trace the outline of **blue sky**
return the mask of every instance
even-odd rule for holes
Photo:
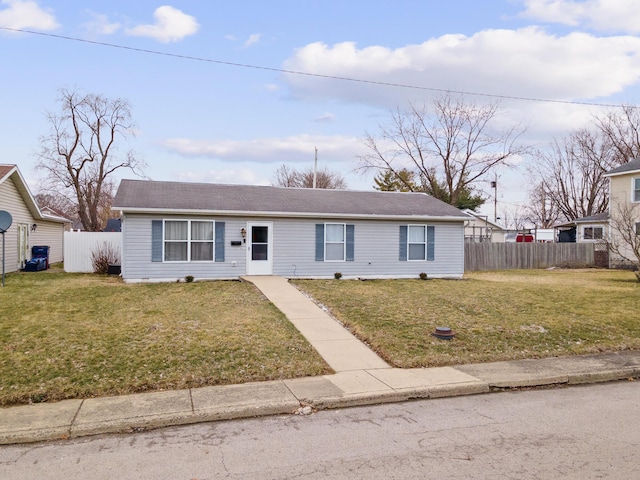
[[[38,191],[38,174],[34,168],[39,137],[47,133],[46,111],[56,111],[56,99],[60,86],[129,99],[138,134],[128,143],[148,164],[146,175],[152,179],[258,184],[270,184],[275,170],[284,163],[295,168],[311,167],[317,146],[320,166],[342,173],[351,189],[371,189],[373,175],[354,172],[365,132],[375,133],[392,108],[432,101],[440,89],[504,96],[602,104],[638,104],[640,88],[640,11],[636,0],[449,0],[374,0],[173,1],[167,4],[146,1],[0,0],[0,47],[0,163],[17,163],[34,193]],[[604,108],[566,103],[536,102],[501,98],[501,122],[526,126],[525,142],[543,149],[553,140],[586,123]],[[526,204],[529,179],[526,170],[529,159],[524,158],[499,173],[498,215]],[[276,70],[287,70],[425,87],[411,89],[288,74]],[[48,36],[55,35],[207,60],[199,61]],[[477,103],[499,98],[468,96]],[[483,210],[493,213],[492,199]],[[48,34],[17,33],[16,29]],[[488,183],[477,185],[491,193]],[[245,68],[232,63],[268,68]]]

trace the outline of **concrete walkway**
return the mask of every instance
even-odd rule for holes
[[[310,299],[289,283],[286,278],[275,276],[244,276],[243,280],[253,283],[292,323],[323,358],[335,372],[389,368],[391,367],[346,329],[319,307]]]
[[[410,400],[485,393],[500,389],[557,385],[572,385],[640,378],[640,351],[626,351],[596,355],[489,363],[451,367],[416,369],[397,369],[389,366],[283,278],[273,277],[247,277],[289,318],[336,372],[332,375],[172,391],[155,392],[111,397],[72,400],[4,408],[0,408],[0,444],[20,443],[60,439],[105,433],[131,432],[145,429],[210,421],[279,414],[310,414],[314,410]]]

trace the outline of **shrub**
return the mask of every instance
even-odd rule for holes
[[[194,276],[190,275],[189,275],[185,277],[185,281],[186,283],[190,283],[194,281]]]
[[[119,250],[109,242],[104,242],[91,252],[91,259],[94,273],[107,274],[109,265],[120,265],[120,257]]]
[[[419,278],[422,280],[427,280],[428,278],[428,277],[427,273],[423,272],[422,272],[419,274]]]
[[[336,279],[340,279],[342,277],[342,273],[338,272],[334,273],[334,278]]]

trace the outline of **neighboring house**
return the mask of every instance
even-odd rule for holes
[[[465,224],[464,233],[466,242],[505,242],[505,236],[507,232],[505,229],[496,223],[490,221],[486,215],[481,215],[469,209],[462,210],[471,217]]]
[[[556,226],[558,232],[558,241],[561,243],[593,243],[606,242],[609,237],[609,212],[603,212],[598,214],[586,217],[579,218]]]
[[[31,247],[36,246],[49,246],[49,263],[63,262],[63,243],[65,226],[70,220],[41,211],[16,165],[0,165],[0,210],[8,211],[12,218],[12,224],[5,234],[5,272],[11,272],[24,268],[26,262],[31,259]],[[3,254],[0,247],[0,259]]]
[[[332,278],[339,272],[345,277],[364,278],[417,278],[422,271],[430,277],[462,278],[464,271],[464,223],[470,218],[458,209],[425,194],[411,193],[285,188],[276,187],[122,180],[111,208],[118,211],[122,220],[122,277],[128,282],[176,281],[192,275],[195,279],[236,279],[244,275],[279,275],[287,277]]]
[[[612,218],[619,215],[622,209],[628,209],[632,217],[629,226],[633,228],[635,235],[640,235],[640,159],[635,159],[624,164],[606,173],[605,176],[609,178],[610,197],[609,214]],[[620,241],[619,236],[615,229],[611,229],[611,239],[612,243],[621,245],[623,255],[630,259],[634,259],[635,255],[631,252],[630,248]],[[611,267],[625,266],[629,262],[612,253],[610,260]]]

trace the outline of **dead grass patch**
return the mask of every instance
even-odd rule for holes
[[[640,348],[640,322],[637,317],[640,304],[640,286],[631,272],[587,269],[583,270],[548,270],[485,272],[470,273],[462,280],[305,281],[294,281],[297,286],[328,307],[335,316],[392,365],[403,368],[435,366],[592,353]],[[448,326],[457,333],[453,340],[443,341],[431,336],[436,326]]]
[[[230,384],[324,374],[332,371],[284,316],[250,284],[233,281],[126,285],[117,277],[97,275],[37,272],[9,274],[0,296],[0,405],[122,394],[152,390],[175,389],[222,384]]]

